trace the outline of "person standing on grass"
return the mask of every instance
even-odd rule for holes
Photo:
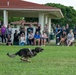
[[[25,28],[24,23],[25,22],[21,23],[20,30],[19,28],[20,32],[20,36],[23,32],[25,35]]]
[[[28,37],[29,45],[34,45],[34,35],[31,30],[30,33],[29,32]]]
[[[35,32],[37,32],[42,33],[40,32],[41,30],[41,24],[37,23],[39,24],[36,26],[36,28]]]
[[[46,39],[49,44],[50,39],[49,36],[49,28],[47,23],[44,28],[46,34],[48,38]]]
[[[56,28],[56,45],[59,45],[61,33],[62,31],[62,29],[59,24],[58,24]]]
[[[6,44],[6,28],[4,24],[1,28],[1,32],[2,42],[2,44],[4,39]]]
[[[1,30],[1,26],[0,28],[0,43],[1,41],[2,35]]]
[[[11,38],[12,30],[12,29],[9,23],[6,29],[6,37],[7,39],[9,35]]]
[[[74,35],[75,40],[76,38],[76,25],[73,31]]]
[[[69,24],[66,24],[66,34],[68,34],[70,30]]]
[[[60,42],[59,44],[60,40],[61,33],[60,28],[56,34],[56,45],[60,45]]]
[[[27,29],[27,44],[29,45],[28,35],[30,32],[31,30],[32,34],[34,30],[31,23]]]
[[[17,30],[15,30],[13,43],[15,44],[13,45],[19,45],[19,35]]]

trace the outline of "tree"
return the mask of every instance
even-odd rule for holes
[[[23,17],[9,17],[8,19],[9,23],[14,21],[18,21],[23,19]]]
[[[8,19],[9,23],[14,21],[18,21],[23,19],[23,17],[9,17]],[[3,17],[0,17],[0,21],[4,22],[3,21]],[[3,24],[3,23],[2,22],[2,24]]]
[[[64,18],[60,19],[52,19],[52,22],[56,24],[58,23],[59,24],[62,26],[67,24],[68,23],[72,29],[75,25],[76,23],[76,11],[73,7],[69,6],[70,7],[59,4],[52,3],[48,3],[44,5],[51,6],[61,9],[62,12],[64,16]]]
[[[28,22],[38,22],[38,18],[34,18],[30,17],[31,18],[25,17],[25,21]]]

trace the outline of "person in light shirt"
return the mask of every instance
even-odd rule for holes
[[[31,30],[30,33],[29,32],[28,37],[29,45],[33,45],[34,43],[34,35]]]
[[[24,46],[26,43],[26,39],[24,33],[22,33],[19,40],[19,44],[20,46]]]
[[[71,29],[68,34],[67,37],[67,46],[70,46],[74,41],[74,35],[72,29]]]
[[[46,45],[46,39],[48,38],[47,35],[43,29],[43,31],[41,35],[41,45]]]

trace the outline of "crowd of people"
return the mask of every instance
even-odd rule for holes
[[[6,44],[7,45],[18,45],[22,46],[27,45],[46,45],[46,41],[48,40],[48,34],[47,36],[48,32],[47,30],[48,30],[48,25],[46,24],[44,28],[46,28],[45,31],[44,29],[42,33],[40,32],[41,30],[41,25],[39,24],[36,26],[35,31],[34,33],[34,29],[32,25],[30,24],[26,30],[26,26],[25,28],[24,23],[21,23],[21,25],[18,32],[18,30],[15,30],[15,33],[13,35],[13,43],[11,37],[12,33],[12,29],[10,23],[7,27],[6,29],[5,25],[2,25],[0,29],[0,35],[2,44],[4,41]]]
[[[8,45],[12,45],[11,37],[12,31],[12,27],[11,29],[10,23],[7,27],[6,29],[5,25],[2,25],[0,28],[0,33],[1,41],[0,42],[3,42],[1,43],[5,42],[7,46]]]
[[[55,28],[56,38],[56,44],[59,45],[64,45],[69,46],[73,45],[74,41],[76,38],[76,25],[74,29],[71,29],[67,23],[65,27],[64,25],[61,29],[60,25],[57,25],[56,30]]]
[[[32,26],[33,25],[29,25],[29,26],[26,30],[24,24],[22,23],[20,27],[20,33],[18,34],[19,38],[19,45],[27,45],[25,44],[30,45],[45,45],[46,43],[47,38],[48,40],[48,36],[45,29],[44,31],[43,29],[43,32],[41,34],[40,30],[41,32],[41,26],[42,25],[38,24],[35,29],[35,33],[34,34],[34,30]],[[15,39],[16,41],[15,37],[16,39],[16,34],[15,36],[16,32],[14,35],[14,42],[16,42]],[[27,34],[25,37],[25,33],[27,31],[26,35]],[[46,24],[46,26],[47,26],[47,25]],[[47,30],[47,32],[48,32],[48,31]]]
[[[21,23],[21,25],[19,29],[19,33],[16,29],[15,32],[13,35],[13,43],[11,39],[12,32],[12,28],[10,24],[9,23],[7,27],[4,26],[6,25],[2,25],[0,28],[0,35],[2,44],[4,41],[6,44],[7,45],[18,45],[22,46],[27,45],[44,45],[45,47],[47,41],[49,44],[50,39],[49,41],[49,30],[48,32],[49,29],[47,23],[44,27],[44,29],[41,34],[40,30],[41,32],[41,25],[39,24],[35,27],[35,31],[34,33],[34,29],[32,25],[30,24],[26,30],[26,26],[25,28],[24,23]],[[59,23],[56,27],[54,32],[56,36],[56,45],[64,45],[68,46],[72,45],[74,41],[76,38],[76,25],[75,28],[72,30],[67,23],[66,26],[60,27]]]

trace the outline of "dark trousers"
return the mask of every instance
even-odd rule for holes
[[[60,37],[56,37],[56,44],[60,42]]]
[[[34,39],[28,39],[29,43],[29,45],[33,45],[34,43]]]
[[[4,39],[6,44],[6,39],[5,35],[0,36],[2,37],[2,44]]]

